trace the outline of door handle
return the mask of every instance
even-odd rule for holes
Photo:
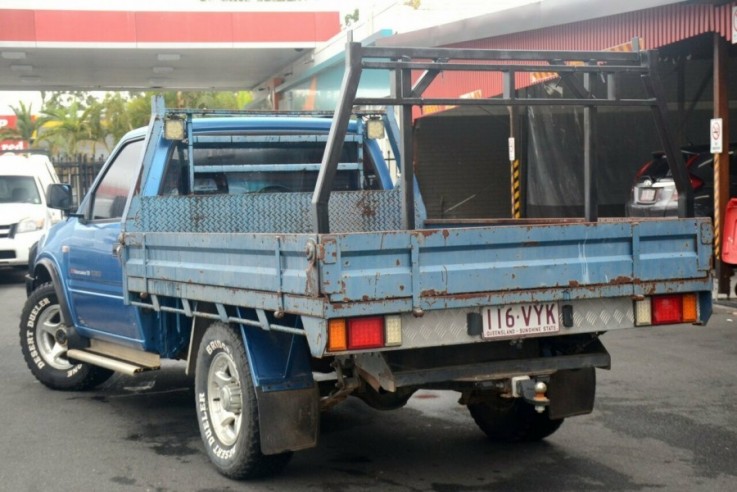
[[[112,251],[112,255],[119,258],[121,255],[123,248],[123,244],[117,243],[113,245]]]
[[[118,235],[117,240],[113,245],[112,252],[112,256],[120,258],[123,251],[124,245],[124,236],[122,233]]]

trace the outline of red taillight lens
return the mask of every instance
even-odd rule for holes
[[[685,162],[686,167],[689,168],[698,160],[699,156],[699,154],[694,154],[687,158]]]
[[[638,170],[635,175],[635,180],[636,180],[645,174],[645,173],[650,167],[653,162],[654,161],[647,161],[646,163],[641,166]]]
[[[689,178],[693,190],[697,190],[701,188],[704,184],[703,180],[699,179],[699,178],[692,175]]]
[[[683,305],[682,307],[682,295],[667,295],[665,296],[656,296],[652,298],[652,323],[655,325],[659,324],[680,323],[682,320]]]
[[[348,350],[361,349],[378,348],[384,346],[384,321],[383,317],[378,317],[353,318],[348,320]]]

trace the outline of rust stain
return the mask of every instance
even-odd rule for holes
[[[569,287],[578,287],[580,286],[579,282],[575,280],[571,280],[570,282],[569,280]]]
[[[362,217],[373,217],[376,215],[376,211],[372,208],[371,204],[368,199],[368,196],[363,196],[357,203],[357,208],[359,208]]]
[[[447,229],[443,229],[442,232],[443,237],[446,239],[448,238],[450,234],[448,230]]]
[[[621,285],[626,284],[633,283],[634,280],[630,277],[624,276],[620,276],[610,280],[609,284],[614,285]]]
[[[421,296],[431,296],[429,297],[435,296],[439,296],[448,295],[448,291],[439,291],[432,289],[428,289],[430,290],[425,290],[420,293]],[[455,297],[457,296],[452,296]]]

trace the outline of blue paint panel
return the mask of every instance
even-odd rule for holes
[[[333,301],[355,301],[413,296],[462,295],[471,293],[629,284],[647,281],[682,279],[707,279],[708,273],[705,261],[711,249],[702,243],[698,225],[693,219],[660,221],[643,224],[624,222],[528,226],[499,226],[414,232],[390,232],[374,234],[331,235],[328,240],[336,242],[335,261],[321,263],[323,287]],[[411,237],[417,238],[417,261],[412,261]]]
[[[313,381],[310,363],[310,352],[306,337],[272,331],[261,330],[241,325],[241,332],[245,343],[255,385],[265,391],[273,391],[309,388],[313,386]],[[238,309],[238,316],[243,317],[246,310]]]

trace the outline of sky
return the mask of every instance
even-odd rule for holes
[[[41,107],[41,97],[39,91],[0,91],[0,115],[10,115],[14,114],[10,106],[18,106],[19,101],[23,101],[27,105],[32,104],[32,108],[33,112],[38,112]]]

